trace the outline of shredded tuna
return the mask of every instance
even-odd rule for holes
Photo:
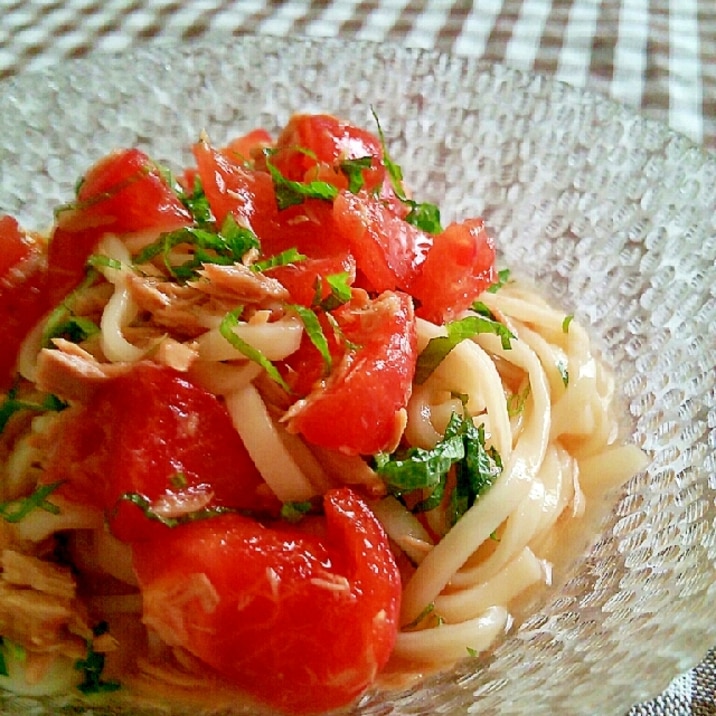
[[[2,553],[2,577],[4,581],[17,586],[30,587],[36,591],[70,600],[74,598],[76,590],[76,585],[69,568],[47,562],[32,556],[25,555],[14,550],[6,549]]]
[[[132,363],[102,363],[81,347],[64,339],[54,339],[55,349],[42,349],[38,355],[37,364],[36,384],[41,391],[54,394],[65,400],[87,401],[98,387],[111,378],[124,374],[131,369]]]
[[[210,295],[226,298],[239,303],[250,303],[264,305],[278,301],[290,301],[290,295],[285,287],[278,281],[260,272],[253,271],[249,268],[241,264],[226,265],[206,264],[199,273],[203,280],[194,281],[192,285],[198,289]]]
[[[155,324],[190,337],[195,337],[206,330],[206,326],[200,318],[206,315],[209,302],[205,293],[198,291],[191,285],[181,285],[154,277],[130,275],[128,279],[128,286],[132,299],[140,311],[150,313]]]

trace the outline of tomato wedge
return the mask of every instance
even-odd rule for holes
[[[260,237],[264,234],[263,227],[275,221],[277,209],[272,179],[268,173],[247,168],[241,157],[217,150],[205,138],[193,145],[193,151],[203,188],[215,218],[217,226],[221,227],[227,216],[231,214],[239,225],[249,228]]]
[[[240,515],[226,515],[177,527],[161,539],[133,545],[133,562],[143,597],[143,621],[168,644],[186,649],[230,682],[273,708],[293,714],[325,711],[348,703],[369,686],[390,655],[396,636],[401,594],[400,577],[384,531],[364,502],[347,487],[328,491],[324,498],[325,515],[318,534],[285,524],[269,528]]]
[[[149,517],[146,508],[169,515],[187,510],[220,506],[275,513],[280,506],[271,494],[249,456],[224,405],[212,394],[195,385],[173,369],[147,362],[138,364],[128,373],[109,381],[95,393],[86,406],[72,409],[61,415],[53,449],[45,471],[44,481],[67,480],[60,489],[70,499],[89,503],[106,511],[112,532],[123,541],[145,540],[160,535],[169,528]],[[126,498],[130,495],[138,496],[145,504],[140,506]]]
[[[422,266],[420,274],[413,283],[412,292],[420,304],[417,310],[419,316],[439,324],[451,320],[473,303],[480,293],[495,282],[495,248],[482,219],[476,218],[449,225],[442,233],[436,236]]]
[[[297,114],[291,118],[277,139],[272,160],[277,169],[288,179],[301,182],[316,180],[326,181],[339,188],[349,188],[349,171],[345,163],[359,159],[370,159],[369,165],[359,170],[365,190],[372,191],[382,186],[387,174],[382,160],[383,152],[379,140],[369,132],[331,115],[325,114]]]
[[[316,385],[308,396],[294,405],[287,423],[290,429],[303,435],[309,442],[349,454],[373,454],[393,447],[402,430],[402,413],[410,396],[417,355],[417,338],[412,300],[405,293],[385,292],[372,301],[365,296],[337,309],[334,313],[343,335],[353,346],[340,361],[334,361],[333,372],[326,380]]]
[[[96,163],[87,173],[78,189],[76,202],[59,211],[49,246],[49,285],[50,299],[54,305],[79,284],[83,276],[87,260],[105,233],[120,235],[148,230],[158,233],[175,230],[193,222],[191,215],[162,176],[158,168],[146,154],[137,149],[115,151]]]
[[[11,387],[20,346],[33,327],[50,307],[46,294],[47,268],[44,247],[40,242],[22,231],[15,219],[9,216],[2,216],[0,220],[0,325],[3,331],[3,346],[0,352],[0,391],[4,391]]]
[[[378,292],[397,289],[409,291],[432,244],[432,238],[396,214],[381,200],[363,193],[355,194],[343,191],[339,194],[334,203],[334,216],[339,229],[347,238],[359,270],[367,280],[367,289]]]

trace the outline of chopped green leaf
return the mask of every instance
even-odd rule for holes
[[[475,427],[472,421],[465,421],[464,428],[465,448],[466,452],[464,460],[457,465],[456,480],[456,488],[453,494],[456,500],[453,504],[453,524],[473,504],[475,500],[489,488],[502,471],[502,462],[499,454],[495,448],[486,449],[484,426]]]
[[[557,369],[560,374],[563,384],[566,388],[569,383],[569,375],[568,366],[566,362],[562,360],[557,360],[556,365]]]
[[[103,653],[97,652],[94,649],[93,639],[86,640],[86,647],[87,651],[84,659],[80,659],[75,662],[75,669],[83,672],[83,682],[76,687],[85,695],[117,691],[120,687],[119,681],[106,681],[102,678],[102,674],[105,664],[105,657]],[[93,628],[93,636],[97,637],[107,632],[107,626],[106,622],[102,622]]]
[[[93,254],[88,257],[86,264],[94,268],[109,268],[119,270],[123,267],[121,261],[99,254]]]
[[[517,393],[510,395],[507,401],[507,409],[509,417],[514,417],[520,414],[524,410],[527,398],[528,398],[531,391],[531,387],[529,383],[527,383],[524,388],[524,389]]]
[[[140,508],[146,517],[151,520],[159,523],[169,528],[173,528],[187,523],[205,519],[228,513],[237,512],[230,508],[219,506],[204,508],[186,513],[178,517],[167,517],[161,514],[154,509],[150,500],[140,493],[132,492],[128,492],[121,495],[118,500],[117,505],[121,502],[128,502]]]
[[[453,413],[441,440],[432,449],[411,448],[389,455],[379,454],[374,457],[376,471],[384,481],[388,490],[394,494],[403,495],[415,490],[431,490],[430,494],[412,507],[413,512],[433,510],[445,500],[448,472],[455,467],[455,485],[450,494],[449,503],[451,525],[456,522],[492,484],[502,470],[502,463],[497,450],[485,446],[484,426],[476,427],[470,417]]]
[[[79,294],[92,285],[100,275],[89,265],[86,274],[81,284],[73,291],[57,306],[52,310],[47,319],[42,333],[41,342],[42,347],[51,347],[51,338],[64,337],[79,343],[74,338],[78,337],[82,340],[86,339],[96,331],[90,326],[92,322],[84,318],[74,319],[73,307]]]
[[[48,322],[44,335],[49,344],[53,338],[63,338],[73,343],[80,343],[99,333],[100,329],[98,325],[90,319],[85,317],[71,316],[66,321],[50,326]]]
[[[0,504],[0,517],[9,523],[17,523],[22,520],[35,509],[41,509],[52,514],[59,514],[60,508],[46,499],[60,486],[61,482],[56,482],[50,484],[38,486],[33,493],[26,497],[7,501]]]
[[[476,657],[479,655],[479,651],[473,648],[468,646],[469,647],[466,647],[468,655],[471,657]]]
[[[298,315],[304,325],[306,334],[313,345],[318,350],[324,361],[324,374],[326,375],[330,373],[332,366],[332,357],[329,349],[328,342],[317,315],[313,310],[297,304],[289,304],[289,308],[293,309]]]
[[[285,390],[290,393],[290,389],[276,368],[266,357],[262,352],[252,346],[235,333],[234,329],[239,325],[238,319],[244,307],[240,307],[226,314],[219,327],[220,334],[237,350],[263,368],[269,376]]]
[[[503,349],[509,349],[514,336],[505,325],[500,323],[494,319],[478,313],[478,315],[467,317],[445,324],[447,336],[439,336],[431,339],[418,357],[414,379],[417,384],[423,384],[437,367],[458,344],[481,333],[490,333],[500,336]]]
[[[320,278],[316,281],[316,293],[313,303],[318,307],[327,312],[334,310],[340,306],[350,301],[352,294],[352,289],[349,282],[351,278],[349,272],[339,272],[341,273],[331,274],[324,277],[324,278],[330,289],[330,293],[326,298],[322,299],[322,282]]]
[[[388,151],[384,133],[379,120],[375,111],[371,110],[376,123],[379,139],[383,154],[383,161],[394,191],[399,200],[411,208],[405,220],[427,233],[438,234],[443,230],[440,221],[440,212],[438,207],[429,203],[419,203],[407,197],[403,186],[403,175],[402,168],[392,160]]]
[[[56,396],[51,394],[45,396],[42,402],[37,402],[24,400],[16,398],[16,391],[13,389],[8,393],[0,407],[0,434],[3,432],[8,422],[13,415],[19,411],[28,410],[40,413],[50,411],[59,412],[68,406]]]
[[[179,195],[180,199],[192,215],[196,224],[200,226],[210,225],[214,220],[214,216],[203,188],[200,177],[197,175],[194,180],[194,183],[191,194],[183,191]]]
[[[145,247],[134,259],[135,264],[147,263],[157,256],[162,255],[166,267],[170,274],[181,280],[189,280],[196,277],[198,271],[204,264],[211,263],[225,265],[239,263],[248,251],[260,248],[259,240],[250,229],[239,225],[230,213],[218,233],[207,228],[187,227],[163,234],[154,242]],[[170,260],[171,251],[176,247],[184,244],[192,247],[193,256],[182,264],[172,264]]]
[[[391,492],[399,494],[418,489],[433,489],[438,487],[452,465],[465,456],[465,450],[462,436],[456,426],[461,422],[459,416],[454,413],[442,439],[431,449],[412,447],[403,453],[399,452],[392,455],[381,453],[375,456],[375,469]]]
[[[282,518],[292,523],[299,522],[306,514],[310,512],[313,507],[312,501],[304,501],[302,502],[291,502],[283,503],[281,509],[280,514]]]
[[[273,180],[278,208],[282,210],[294,205],[301,204],[308,198],[330,201],[334,200],[338,194],[337,186],[324,181],[311,181],[305,183],[287,179],[269,159],[274,150],[265,149],[266,165]]]
[[[574,314],[570,314],[566,316],[565,317],[562,323],[562,330],[565,334],[569,332],[569,328],[574,318]]]
[[[255,271],[264,271],[271,268],[297,263],[306,259],[306,255],[301,254],[294,246],[276,255],[255,262],[251,265],[251,269]]]
[[[354,194],[359,192],[363,188],[364,184],[363,170],[371,168],[373,160],[373,156],[367,156],[345,160],[339,163],[339,170],[349,179],[349,191]]]
[[[406,629],[411,629],[416,627],[425,619],[434,612],[435,608],[435,603],[431,601],[412,622],[406,624],[401,628]]]
[[[435,205],[427,202],[419,203],[412,200],[403,198],[402,201],[411,208],[404,220],[429,234],[438,234],[442,232],[441,218],[439,208]]]
[[[180,471],[172,475],[169,479],[171,486],[175,489],[180,490],[188,486],[188,482],[187,477],[184,472]]]
[[[502,287],[507,284],[510,279],[510,269],[503,269],[498,271],[498,280],[486,289],[490,293],[495,293]]]

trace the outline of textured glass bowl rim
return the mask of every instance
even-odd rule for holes
[[[564,102],[589,100],[604,115],[612,114],[644,129],[655,142],[674,147],[694,161],[710,163],[716,160],[686,138],[679,135],[664,125],[639,116],[632,109],[590,92],[570,87],[555,80],[467,57],[460,58],[429,50],[403,48],[397,45],[339,40],[311,40],[299,38],[277,38],[243,35],[209,43],[200,41],[179,47],[161,44],[136,50],[120,56],[97,55],[70,61],[58,67],[18,76],[0,83],[0,92],[17,97],[30,92],[41,83],[73,73],[80,75],[88,64],[100,60],[110,66],[140,69],[144,63],[160,63],[164,52],[174,63],[181,64],[184,58],[205,56],[220,59],[245,49],[252,51],[262,49],[276,54],[289,50],[295,53],[303,50],[323,53],[328,57],[343,56],[347,53],[359,57],[376,56],[385,64],[395,63],[400,72],[410,73],[412,68],[420,64],[431,63],[440,68],[453,63],[520,84],[522,90],[530,93],[532,86],[548,95],[554,91]],[[480,690],[500,689],[509,682],[509,674],[503,675],[502,683],[493,673],[489,683],[482,684],[475,677],[475,664],[488,666],[491,656],[476,662],[463,662],[450,673],[426,678],[417,691],[409,690],[396,698],[395,713],[417,713],[415,704],[422,703],[439,706],[440,698],[436,694],[449,682],[467,687],[474,692],[478,707]],[[654,695],[668,684],[669,679],[676,675],[674,664],[669,664],[673,672],[652,675],[630,695],[625,695],[622,701],[626,707],[635,700]],[[716,637],[711,626],[704,624],[705,640],[678,659],[679,669],[696,664]],[[392,701],[382,701],[380,695],[375,702],[370,695],[362,704],[366,711],[372,713],[388,713],[387,705]],[[512,633],[499,645],[498,649],[520,648]],[[571,569],[570,575],[577,575],[590,558],[591,551]],[[558,593],[551,596],[547,609],[561,597]],[[0,152],[0,167],[5,173],[8,169]],[[11,171],[21,173],[22,165],[11,167]],[[181,81],[190,85],[191,79],[182,77]],[[509,687],[504,694],[509,699]],[[53,121],[48,114],[46,122]],[[709,568],[714,572],[713,561]]]

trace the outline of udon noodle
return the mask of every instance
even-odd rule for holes
[[[508,331],[479,331],[454,343],[410,389],[407,403],[397,414],[395,443],[385,452],[435,451],[456,414],[482,432],[486,454],[500,458],[492,483],[456,518],[449,507],[455,467],[446,470],[445,498],[428,510],[415,510],[417,501],[430,498],[430,489],[417,489],[413,495],[388,487],[373,457],[314,444],[290,427],[293,407],[256,355],[276,365],[297,353],[308,328],[298,312],[286,307],[285,290],[277,280],[250,270],[253,257],[225,265],[207,262],[190,282],[178,282],[167,268],[192,259],[193,248],[182,243],[138,266],[137,257],[157,240],[157,232],[143,231],[123,237],[107,232],[94,249],[91,276],[64,301],[66,315],[97,328],[76,339],[46,336],[58,309],[54,309],[25,337],[16,368],[24,401],[55,391],[67,404],[82,404],[94,386],[128,371],[132,365],[148,361],[170,367],[219,398],[271,494],[282,503],[307,503],[334,487],[348,485],[363,497],[387,534],[402,575],[400,626],[388,668],[406,672],[447,667],[457,660],[489,649],[510,626],[515,600],[535,585],[548,585],[560,531],[565,524],[582,521],[586,510],[643,468],[645,457],[636,446],[621,444],[614,376],[598,357],[586,329],[520,280],[511,279],[476,296],[482,314]],[[71,693],[78,681],[77,661],[86,659],[87,630],[98,621],[110,624],[107,634],[94,634],[93,651],[107,656],[105,675],[141,695],[186,695],[214,680],[189,652],[170,648],[142,619],[143,603],[128,546],[108,532],[102,510],[51,490],[19,519],[0,521],[3,569],[0,580],[0,621],[6,676],[0,676],[0,685],[22,693]],[[43,471],[65,411],[18,411],[3,429],[0,474],[5,515],[44,486]],[[179,518],[207,507],[205,494],[153,504],[162,517]],[[419,316],[415,322],[419,355],[448,333],[447,325]],[[239,303],[247,308],[231,329],[241,342],[226,340],[226,315]],[[453,323],[475,313],[470,307],[450,316]]]

